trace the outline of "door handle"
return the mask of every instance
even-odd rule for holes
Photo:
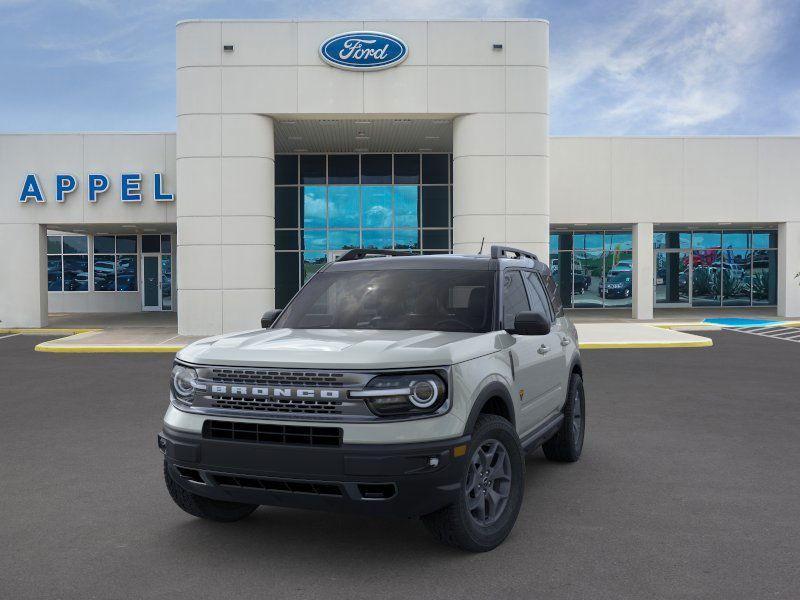
[[[547,345],[543,344],[538,348],[537,352],[543,355],[549,352],[551,350],[550,349]]]
[[[570,344],[570,340],[568,337],[564,337],[562,338],[561,339],[561,346],[567,346]]]

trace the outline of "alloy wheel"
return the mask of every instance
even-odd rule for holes
[[[494,524],[503,513],[507,505],[511,492],[512,475],[510,458],[506,447],[496,439],[487,439],[474,452],[471,459],[465,488],[466,502],[470,515],[474,522],[481,526],[488,526]]]

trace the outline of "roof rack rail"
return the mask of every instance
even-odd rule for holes
[[[336,262],[350,261],[363,259],[372,256],[410,256],[411,254],[407,252],[396,250],[361,248],[355,248],[349,250],[336,259]]]
[[[491,259],[510,258],[529,258],[535,261],[539,260],[537,256],[534,253],[512,247],[492,245],[491,248]],[[513,255],[515,256],[508,256]]]

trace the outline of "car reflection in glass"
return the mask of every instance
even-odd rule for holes
[[[599,292],[602,296],[604,293],[606,298],[627,298],[631,296],[632,290],[632,283],[630,271],[620,271],[622,272],[613,273],[608,276],[605,282],[600,282]]]

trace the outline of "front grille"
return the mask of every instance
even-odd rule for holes
[[[309,414],[340,414],[342,402],[337,400],[297,399],[277,398],[253,398],[234,396],[225,396],[217,394],[211,394],[211,407],[238,410]]]
[[[301,493],[342,497],[341,487],[337,484],[322,482],[304,482],[285,480],[213,474],[211,477],[217,485],[224,486],[267,490],[273,492]]]
[[[212,368],[211,373],[211,381],[215,383],[240,384],[263,386],[286,386],[290,385],[306,387],[322,386],[327,387],[343,387],[345,383],[345,377],[344,373],[292,371],[237,368]]]
[[[203,427],[203,437],[207,438],[259,443],[316,446],[342,446],[342,428],[331,427],[298,426],[211,420],[207,420]]]

